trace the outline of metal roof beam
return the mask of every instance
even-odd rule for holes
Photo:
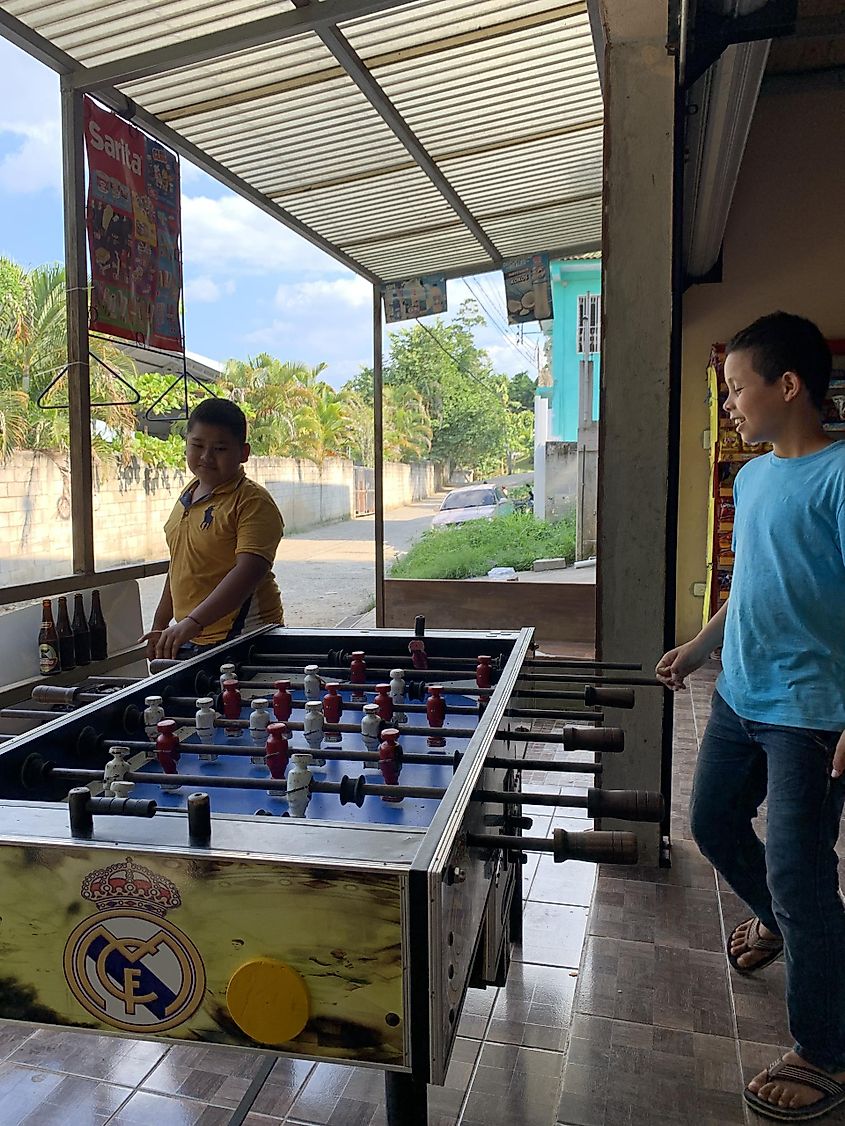
[[[325,28],[316,32],[324,45],[328,48],[376,111],[411,155],[417,164],[492,258],[498,260],[502,259],[498,249],[486,233],[410,127],[377,82],[361,59],[337,28]]]
[[[380,280],[378,276],[298,220],[294,216],[195,146],[151,114],[141,109],[121,92],[112,88],[97,90],[97,98],[120,115],[134,122],[230,189],[247,199],[273,218],[282,223],[349,269],[376,285]],[[61,75],[71,75],[79,66],[68,54],[0,7],[0,34]]]
[[[415,0],[323,0],[319,4],[305,8],[296,7],[285,12],[139,53],[93,67],[76,69],[71,80],[74,88],[89,91],[139,80],[254,48],[274,44],[293,37],[327,28],[336,23],[407,5]]]

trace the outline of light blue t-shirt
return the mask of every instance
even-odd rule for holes
[[[797,458],[780,458],[769,452],[748,462],[737,475],[734,487],[735,516],[733,539],[735,562],[722,650],[723,671],[716,685],[721,697],[743,718],[780,725],[835,731],[845,731],[845,442],[840,441],[812,454]]]

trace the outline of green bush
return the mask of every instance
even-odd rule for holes
[[[570,562],[574,559],[575,539],[575,522],[572,516],[555,522],[538,521],[530,513],[517,513],[492,520],[477,520],[455,527],[431,529],[390,569],[390,578],[467,578],[485,576],[492,567],[509,566],[518,571],[530,570],[537,558],[564,557]]]

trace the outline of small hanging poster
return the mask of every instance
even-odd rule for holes
[[[532,320],[546,320],[552,317],[551,287],[548,256],[543,253],[504,262],[502,266],[509,324],[518,324]]]
[[[428,275],[385,284],[383,292],[385,318],[386,324],[445,312],[447,308],[445,277],[437,275]]]

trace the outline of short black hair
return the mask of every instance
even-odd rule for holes
[[[832,356],[828,345],[819,328],[812,321],[800,316],[779,311],[760,318],[736,334],[727,345],[726,355],[740,351],[751,352],[754,369],[768,384],[774,384],[787,371],[795,372],[803,382],[814,405],[821,411],[829,386],[832,368]]]
[[[221,398],[213,397],[205,400],[196,406],[190,414],[187,425],[188,433],[195,423],[203,423],[224,428],[230,432],[241,445],[245,445],[247,438],[247,420],[242,410],[235,403]]]

